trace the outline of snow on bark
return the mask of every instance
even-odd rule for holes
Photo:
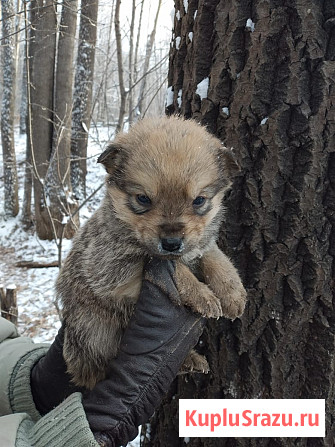
[[[200,96],[201,100],[207,98],[209,83],[209,78],[207,77],[201,81],[197,86],[196,93],[197,94]]]
[[[2,14],[2,35],[3,57],[3,86],[1,116],[1,137],[3,154],[4,172],[4,187],[5,199],[4,201],[5,215],[10,216],[16,216],[19,210],[18,201],[18,191],[16,161],[14,142],[14,132],[13,134],[14,118],[15,90],[16,68],[15,60],[16,56],[15,37],[15,14],[13,0],[1,0]]]

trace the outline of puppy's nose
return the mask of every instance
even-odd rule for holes
[[[161,239],[161,245],[164,251],[173,252],[178,251],[180,250],[183,244],[182,239],[180,238],[163,238],[165,239]]]

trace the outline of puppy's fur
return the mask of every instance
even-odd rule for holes
[[[100,207],[78,233],[56,283],[57,294],[62,304],[65,323],[64,357],[75,384],[91,388],[104,377],[110,360],[116,356],[121,337],[131,315],[140,290],[143,266],[146,259],[157,256],[176,260],[175,276],[181,303],[204,316],[217,318],[223,316],[233,319],[242,314],[245,305],[246,293],[236,270],[230,261],[217,247],[216,241],[223,214],[222,200],[236,166],[229,151],[202,127],[193,121],[187,121],[174,117],[164,118],[146,119],[139,122],[126,133],[117,135],[116,139],[98,159],[105,167],[108,173],[106,181],[107,193]],[[206,369],[206,363],[193,352],[186,362],[188,368]],[[165,241],[181,241],[181,246],[169,251],[161,243]]]

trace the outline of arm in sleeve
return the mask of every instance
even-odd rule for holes
[[[30,385],[31,369],[48,351],[49,345],[34,344],[31,339],[19,336],[15,326],[6,320],[0,317],[0,417],[0,445],[8,447],[57,447],[61,446],[82,447],[97,447],[98,445],[89,427],[81,401],[83,396],[79,393],[74,393],[46,415],[41,417],[35,406]]]

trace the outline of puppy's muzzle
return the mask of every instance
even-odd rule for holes
[[[177,254],[182,252],[184,248],[184,244],[182,239],[180,238],[164,238],[160,240],[159,248],[162,253],[172,253]]]

